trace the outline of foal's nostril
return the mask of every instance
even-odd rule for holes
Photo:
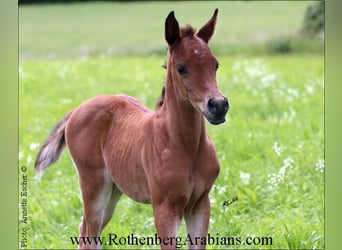
[[[208,104],[208,109],[210,113],[215,114],[216,114],[218,106],[216,102],[212,99],[209,99]]]
[[[229,108],[229,105],[228,100],[225,96],[224,98],[224,111],[227,112],[228,112]]]

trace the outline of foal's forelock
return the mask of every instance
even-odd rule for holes
[[[195,28],[188,24],[180,28],[180,37],[182,38],[188,36],[193,36],[195,34],[196,30]]]

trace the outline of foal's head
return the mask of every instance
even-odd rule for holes
[[[165,38],[168,44],[168,60],[167,67],[168,73],[171,77],[176,91],[184,100],[192,105],[195,109],[200,110],[210,123],[215,124],[219,124],[225,122],[225,116],[229,108],[228,101],[226,97],[221,94],[218,88],[216,80],[216,72],[219,66],[217,59],[213,56],[208,46],[209,41],[214,32],[218,10],[216,9],[211,19],[196,33],[190,25],[180,28],[173,11],[168,16],[165,23]]]

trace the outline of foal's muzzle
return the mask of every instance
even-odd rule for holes
[[[228,101],[226,97],[223,97],[219,98],[212,98],[208,100],[206,109],[203,113],[204,115],[210,123],[216,125],[225,122],[225,116],[229,109],[229,105]]]

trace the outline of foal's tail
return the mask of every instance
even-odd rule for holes
[[[36,178],[40,179],[46,169],[52,164],[57,161],[66,144],[65,141],[65,130],[66,124],[69,118],[73,111],[70,111],[54,128],[43,145],[38,154],[35,162]]]

